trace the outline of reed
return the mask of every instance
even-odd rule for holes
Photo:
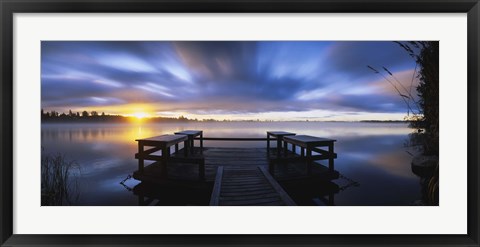
[[[64,155],[60,154],[50,155],[52,154],[44,154],[42,149],[41,168],[41,206],[50,206],[71,205],[78,200],[79,196],[78,187],[78,178],[81,174],[80,166],[74,161],[67,160]]]
[[[396,91],[405,103],[407,110],[407,116],[405,119],[410,122],[410,127],[417,130],[417,134],[413,136],[411,142],[422,146],[423,153],[427,155],[439,155],[439,42],[435,41],[412,41],[408,42],[395,42],[405,50],[416,62],[416,66],[409,87],[405,86],[391,71],[382,66],[383,70],[377,69],[369,65],[366,66],[375,73],[383,77]],[[419,83],[416,87],[417,97],[412,93],[414,78],[418,78]]]

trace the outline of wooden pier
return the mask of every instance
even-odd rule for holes
[[[160,136],[137,140],[139,145],[139,151],[135,156],[139,161],[139,169],[133,173],[133,177],[145,183],[154,184],[175,184],[183,187],[200,188],[213,187],[211,195],[210,205],[296,205],[291,197],[287,194],[279,183],[295,180],[315,180],[330,181],[339,177],[339,173],[333,169],[333,161],[337,156],[333,151],[333,140],[322,139],[322,143],[330,148],[322,151],[318,146],[304,145],[298,142],[293,145],[291,150],[287,149],[287,141],[266,137],[268,138],[222,138],[212,137],[188,138],[184,135],[164,135]],[[276,141],[278,147],[258,148],[239,148],[203,147],[203,142],[208,140],[223,141],[263,141],[267,143],[271,141]],[[328,160],[328,166],[321,165],[318,160]],[[294,146],[302,147],[302,152],[298,155]],[[196,139],[200,142],[200,147],[193,146]],[[303,147],[307,149],[306,155],[303,151]],[[146,160],[154,163],[145,164]],[[176,147],[172,153],[171,147]],[[312,151],[318,155],[311,155]],[[147,145],[151,149],[145,149]],[[183,143],[183,147],[178,147]]]

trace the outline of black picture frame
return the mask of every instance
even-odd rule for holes
[[[1,49],[2,65],[0,71],[2,80],[0,84],[1,98],[1,111],[0,136],[1,142],[0,159],[1,186],[0,199],[1,203],[0,218],[1,223],[0,242],[1,246],[36,245],[50,246],[55,245],[138,246],[187,246],[191,245],[218,246],[270,246],[274,245],[291,246],[344,246],[385,244],[392,245],[465,246],[479,246],[479,191],[478,146],[479,134],[478,130],[479,92],[479,27],[480,5],[478,0],[408,0],[404,1],[388,0],[305,0],[301,1],[287,0],[167,0],[122,0],[118,1],[102,0],[69,1],[65,0],[0,0],[1,14]],[[13,112],[13,14],[18,13],[82,13],[86,12],[107,13],[119,12],[128,13],[167,12],[190,13],[213,12],[232,13],[272,13],[276,12],[317,13],[354,13],[358,12],[369,13],[424,13],[438,12],[453,13],[468,13],[468,168],[468,234],[464,235],[29,235],[13,234],[13,165]]]

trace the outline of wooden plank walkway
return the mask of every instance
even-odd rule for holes
[[[268,172],[264,166],[247,166],[225,167],[221,166],[218,167],[211,198],[210,205],[221,206],[282,206],[280,205],[290,206],[297,205]]]

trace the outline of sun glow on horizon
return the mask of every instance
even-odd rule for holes
[[[93,111],[104,112],[108,115],[117,115],[127,117],[131,117],[135,119],[140,120],[147,118],[155,117],[157,115],[154,113],[155,105],[146,103],[132,103],[134,104],[112,105],[106,105],[98,107],[92,106],[85,109],[89,112]],[[78,111],[82,112],[82,109],[78,109]]]
[[[148,114],[144,112],[135,112],[137,113],[133,113],[132,116],[137,118],[138,119],[142,119],[150,116],[148,115],[150,114]]]

